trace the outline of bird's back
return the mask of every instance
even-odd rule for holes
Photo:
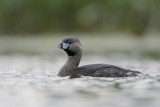
[[[136,76],[141,73],[137,71],[131,71],[133,70],[126,69],[119,67],[111,65],[105,64],[93,64],[91,65],[87,65],[79,67],[78,68],[73,70],[72,73],[74,75],[76,74],[85,76],[100,77],[123,77]]]

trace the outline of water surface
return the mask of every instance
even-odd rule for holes
[[[117,38],[109,36],[110,37],[98,37],[100,35],[91,37],[89,36],[79,36],[82,43],[84,55],[80,64],[81,65],[97,63],[104,63],[111,64],[119,66],[130,69],[141,71],[144,75],[136,77],[122,78],[107,78],[85,77],[74,79],[68,79],[68,77],[60,78],[62,77],[57,77],[57,73],[61,67],[65,62],[66,58],[66,54],[61,50],[57,49],[57,45],[61,40],[63,38],[57,36],[53,37],[25,37],[27,38],[19,37],[1,37],[0,40],[0,107],[75,107],[135,107],[159,107],[160,103],[160,52],[159,48],[160,44],[159,40],[160,40],[159,36],[155,37],[135,38],[123,37]]]
[[[16,55],[1,55],[0,58],[0,106],[3,107],[53,107],[69,107],[73,106],[80,107],[99,107],[97,106],[106,107],[112,107],[116,106],[127,107],[136,107],[134,106],[143,107],[159,107],[160,103],[160,60],[144,59],[134,58],[112,55],[114,56],[84,56],[81,65],[91,63],[108,63],[131,69],[143,71],[144,75],[142,76],[126,78],[104,78],[88,77],[84,77],[76,79],[68,79],[68,77],[62,78],[56,76],[57,72],[63,64],[66,59],[63,55],[56,58],[47,56],[38,56]]]

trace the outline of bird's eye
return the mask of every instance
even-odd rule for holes
[[[69,41],[68,40],[68,44],[71,44],[73,42]]]

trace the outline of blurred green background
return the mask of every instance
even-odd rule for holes
[[[109,32],[126,32],[138,35],[142,35],[148,32],[160,32],[160,0],[0,0],[0,34],[29,34],[52,33],[62,33],[83,32],[87,33],[102,32],[104,33]]]
[[[130,55],[137,55],[151,57],[156,58],[154,59],[160,58],[160,38],[159,34],[160,28],[160,0],[0,0],[0,54],[6,55],[10,55],[15,53],[32,54],[48,54],[52,56],[58,54],[62,54],[64,55],[61,51],[57,49],[57,45],[61,40],[65,36],[69,36],[71,35],[79,37],[83,45],[84,51],[84,55],[88,54],[97,55],[103,54],[104,55],[126,53]]]

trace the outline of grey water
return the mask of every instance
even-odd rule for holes
[[[160,60],[156,57],[153,58],[145,56],[146,57],[139,56],[129,53],[112,51],[112,53],[105,53],[104,48],[110,49],[114,47],[108,44],[104,45],[104,43],[98,44],[98,48],[89,43],[82,38],[84,46],[84,55],[80,64],[81,65],[97,63],[105,63],[120,66],[126,68],[140,71],[144,74],[136,77],[118,78],[107,78],[85,77],[74,79],[70,79],[67,77],[57,77],[57,73],[63,64],[64,64],[67,57],[61,50],[56,49],[56,44],[57,44],[60,39],[55,41],[51,47],[55,46],[52,50],[56,50],[53,52],[48,52],[53,48],[48,48],[51,44],[47,42],[48,40],[41,42],[37,42],[33,39],[29,42],[25,40],[21,39],[19,43],[12,39],[13,44],[8,44],[2,41],[8,41],[8,39],[1,39],[0,62],[0,107],[75,107],[73,106],[80,107],[159,107],[160,103]],[[146,46],[148,42],[141,48],[136,46],[138,43],[129,43],[124,49],[125,43],[124,46],[122,41],[122,45],[117,45],[115,47],[120,46],[120,50],[132,50],[135,48],[140,50]],[[34,51],[42,53],[42,51],[46,51],[49,53],[37,54],[28,54],[26,49],[35,53]],[[153,49],[157,50],[156,45],[152,44],[155,45],[149,49]],[[40,43],[48,44],[50,45],[44,45]],[[41,48],[37,48],[39,44]],[[94,50],[99,50],[100,51],[91,51]],[[117,50],[118,48],[114,49]]]
[[[124,57],[112,56],[113,57],[92,56],[84,57],[81,65],[89,63],[109,63],[131,69],[138,70],[145,74],[137,77],[121,78],[104,78],[88,77],[84,77],[76,79],[68,79],[68,77],[57,77],[56,75],[58,71],[63,64],[66,58],[62,56],[58,58],[53,58],[41,56],[30,56],[18,55],[6,56],[2,55],[4,56],[0,56],[0,106],[3,107],[53,107],[68,107],[73,106],[82,107],[97,107],[99,106],[104,107],[108,106],[113,107],[113,106],[130,107],[159,107],[160,103],[160,60],[142,59],[137,59]]]

